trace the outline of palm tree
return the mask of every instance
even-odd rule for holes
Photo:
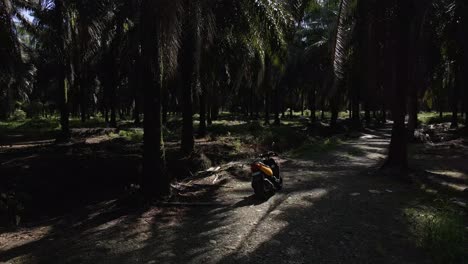
[[[182,82],[182,106],[183,120],[181,144],[181,149],[184,154],[189,154],[193,152],[194,148],[193,108],[193,93],[198,84],[199,78],[199,69],[201,46],[201,34],[200,30],[201,24],[201,12],[200,1],[196,1],[184,0],[184,9],[186,16],[183,22],[183,30],[181,51],[180,56],[181,60],[180,62]]]
[[[407,180],[407,169],[408,165],[407,152],[407,130],[405,124],[405,112],[408,87],[409,73],[409,50],[410,28],[412,13],[412,2],[405,0],[395,0],[395,14],[393,20],[393,26],[392,31],[395,41],[395,54],[398,54],[398,58],[396,58],[396,64],[394,69],[395,73],[395,85],[392,94],[392,116],[394,121],[391,140],[388,157],[383,168],[394,170],[397,176]]]
[[[176,53],[179,36],[179,23],[177,15],[180,9],[180,2],[171,0],[163,0],[159,1],[143,0],[140,7],[140,20],[142,72],[142,84],[144,96],[144,139],[143,162],[143,179],[142,181],[144,192],[148,197],[160,197],[170,195],[170,179],[165,167],[165,152],[163,139],[161,110],[162,108],[162,84],[163,76],[171,73],[177,53]]]
[[[16,13],[15,8],[10,0],[0,0],[0,43],[2,43],[0,47],[0,67],[0,119],[7,119],[13,111],[13,100],[15,91],[13,86],[17,86],[20,80],[22,73],[20,70],[24,64],[21,55],[21,48],[18,39],[16,26],[13,20],[13,15]]]
[[[60,110],[60,115],[61,133],[58,139],[62,141],[66,141],[70,138],[69,119],[69,107],[68,92],[70,85],[73,81],[73,68],[71,65],[70,57],[68,55],[67,46],[67,42],[69,39],[69,30],[68,26],[69,20],[66,13],[65,1],[56,0],[54,3],[54,7],[52,15],[52,21],[51,25],[55,34],[54,42],[55,42],[57,53],[57,75],[56,77],[58,93],[58,99]]]

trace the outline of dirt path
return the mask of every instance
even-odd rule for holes
[[[371,132],[358,139],[344,143],[334,151],[311,159],[282,159],[282,170],[285,180],[285,190],[260,205],[251,196],[252,192],[249,181],[230,181],[216,191],[215,200],[223,205],[215,206],[152,208],[130,214],[113,209],[113,201],[83,211],[80,217],[70,216],[59,221],[0,235],[0,262],[13,263],[427,263],[427,257],[412,243],[403,209],[417,199],[414,189],[379,176],[375,169],[384,156],[389,140],[389,130]]]

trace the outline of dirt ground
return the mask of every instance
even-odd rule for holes
[[[279,157],[285,184],[284,190],[264,202],[255,201],[246,171],[250,160],[246,159],[224,165],[204,178],[183,181],[173,187],[183,196],[203,197],[198,202],[161,204],[141,207],[125,200],[113,198],[124,186],[90,197],[82,193],[83,201],[67,201],[68,197],[74,197],[84,190],[104,190],[109,181],[126,182],[125,175],[134,175],[138,164],[129,164],[128,160],[139,161],[131,154],[140,151],[132,145],[122,153],[109,152],[112,146],[89,147],[89,152],[83,154],[81,160],[75,156],[67,158],[72,148],[64,146],[51,150],[48,146],[20,144],[14,149],[2,150],[2,171],[15,175],[24,175],[13,163],[30,159],[28,167],[21,168],[40,178],[43,162],[51,158],[61,164],[58,170],[34,182],[44,187],[44,199],[36,202],[56,204],[54,211],[41,214],[44,218],[27,221],[24,226],[15,230],[0,230],[0,263],[243,263],[431,263],[428,252],[417,246],[410,230],[410,223],[404,210],[424,200],[427,194],[411,185],[401,183],[382,175],[378,169],[386,155],[390,134],[389,128],[375,131],[370,130],[356,138],[345,142],[332,151],[306,158]],[[93,163],[106,162],[110,159],[114,161],[98,173],[104,176],[99,179],[89,179],[94,185],[75,189],[77,193],[66,194],[69,189],[53,190],[57,186],[48,184],[53,181],[70,184],[80,184],[70,180],[86,172],[85,166],[95,170]],[[90,157],[101,150],[116,154],[105,159],[94,158],[91,162]],[[461,179],[468,174],[465,166],[456,167]],[[413,160],[416,165],[429,158],[422,155]],[[463,159],[466,149],[460,147],[458,158]],[[115,159],[128,161],[116,167]],[[441,165],[431,170],[442,171]],[[26,149],[27,155],[18,155]]]

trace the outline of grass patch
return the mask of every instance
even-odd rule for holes
[[[301,131],[301,127],[294,123],[283,124],[280,126],[264,126],[261,122],[257,121],[248,122],[242,121],[216,121],[212,126],[208,127],[208,131],[212,139],[216,139],[218,137],[234,137],[239,138],[241,143],[248,144],[262,145],[267,148],[271,148],[272,144],[274,143],[273,149],[276,151],[287,151],[300,146],[307,140],[307,135]]]
[[[428,251],[435,263],[467,263],[468,257],[467,239],[463,216],[458,210],[454,208],[447,202],[441,202],[433,207],[423,206],[415,208],[409,208],[404,211],[412,224],[412,231],[415,237],[417,245]]]
[[[144,134],[142,129],[132,129],[130,130],[121,130],[117,133],[110,133],[109,136],[114,139],[119,138],[124,139],[128,141],[135,142],[142,142]]]
[[[312,159],[323,153],[328,153],[336,149],[342,143],[341,139],[336,137],[332,137],[332,138],[313,140],[291,151],[289,154],[293,158]]]
[[[444,112],[441,118],[440,113],[436,112],[422,112],[418,114],[418,121],[421,123],[426,125],[443,123],[447,123],[452,121],[452,113]],[[459,119],[459,123],[463,123],[463,119],[460,115],[458,118]]]
[[[366,152],[364,150],[357,148],[353,148],[348,150],[348,154],[351,156],[358,157],[362,157],[366,155]]]
[[[92,118],[88,119],[84,122],[80,121],[82,120],[78,118],[71,118],[69,122],[70,122],[70,127],[73,128],[91,128],[106,127],[106,124],[104,118],[100,117],[90,117]]]
[[[0,122],[0,133],[5,134],[11,133],[34,134],[41,134],[53,132],[57,131],[60,127],[58,119],[54,118],[35,118],[33,119],[27,119],[18,121],[14,121]]]

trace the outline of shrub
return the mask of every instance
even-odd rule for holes
[[[416,209],[414,208],[407,209],[406,212],[413,224],[413,231],[417,244],[428,251],[436,263],[466,263],[467,255],[466,245],[467,241],[463,218],[460,213],[444,204],[441,208],[429,208],[425,207]]]
[[[27,116],[26,112],[20,109],[16,109],[13,113],[10,118],[11,121],[23,121],[25,120]]]
[[[25,106],[26,112],[27,112],[27,116],[31,118],[35,118],[39,117],[42,113],[44,108],[44,105],[39,101],[33,101]]]

